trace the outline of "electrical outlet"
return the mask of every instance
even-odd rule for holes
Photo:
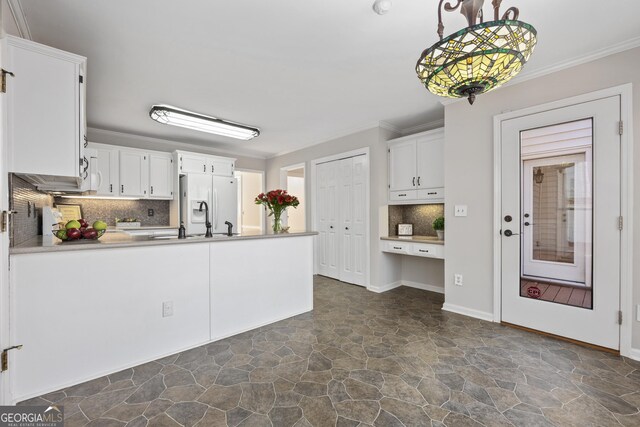
[[[459,217],[466,217],[468,208],[467,205],[455,205],[454,210],[454,216]]]
[[[454,282],[456,286],[463,286],[463,275],[461,274],[455,274],[454,277]]]
[[[148,215],[149,217],[153,217],[154,215],[154,209],[148,209]]]
[[[173,316],[173,301],[166,301],[168,302],[163,302],[162,307],[162,311],[163,317],[168,317]]]

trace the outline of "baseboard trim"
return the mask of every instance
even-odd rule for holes
[[[410,281],[400,281],[401,285],[414,288],[441,294],[444,294],[444,287],[440,286],[422,283]]]
[[[482,320],[493,322],[494,318],[493,313],[484,312],[479,310],[472,309],[460,306],[449,304],[445,302],[443,305],[442,310],[471,317]]]
[[[400,281],[396,281],[382,286],[368,286],[367,289],[368,290],[375,293],[383,293],[399,287],[403,285]]]
[[[631,348],[629,355],[627,357],[636,361],[640,361],[640,349]]]
[[[422,283],[409,281],[396,281],[383,286],[375,287],[377,286],[371,286],[367,287],[367,290],[377,293],[383,293],[399,287],[404,286],[423,290],[437,293],[444,294],[444,287]]]

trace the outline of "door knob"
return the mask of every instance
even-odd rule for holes
[[[504,217],[504,221],[507,222],[511,222],[513,218],[512,217],[511,215],[507,215]]]
[[[510,236],[518,235],[518,233],[514,233],[510,230],[508,229],[504,231],[504,235],[507,237],[512,237]]]

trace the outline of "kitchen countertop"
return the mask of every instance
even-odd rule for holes
[[[63,242],[55,237],[38,236],[14,247],[10,248],[10,255],[37,253],[70,251],[134,247],[203,243],[211,243],[246,240],[295,237],[316,235],[318,232],[304,232],[273,234],[257,233],[253,234],[247,233],[230,237],[225,235],[216,235],[212,238],[206,238],[202,236],[195,236],[184,239],[165,239],[156,237],[140,236],[132,236],[124,232],[105,233],[99,240],[82,240],[67,242]]]
[[[440,240],[434,236],[420,236],[416,235],[412,236],[397,236],[389,236],[381,237],[380,240],[399,241],[408,241],[420,243],[426,243],[444,245],[446,241]]]

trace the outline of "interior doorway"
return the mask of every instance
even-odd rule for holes
[[[621,95],[616,95],[501,121],[500,130],[500,232],[501,321],[615,350],[620,349],[621,231],[618,224],[621,213],[621,136],[616,130],[621,118]]]
[[[306,231],[306,201],[305,192],[306,172],[305,164],[304,163],[281,168],[281,175],[280,184],[282,189],[287,190],[288,193],[297,197],[299,201],[299,205],[295,208],[291,208],[286,210],[283,216],[283,223],[289,227],[289,231],[294,232]]]
[[[255,198],[261,193],[265,191],[264,186],[264,171],[236,170],[235,175],[238,181],[238,208],[237,229],[242,234],[258,234],[264,232],[265,223],[264,214],[264,208],[260,205],[255,205]]]

